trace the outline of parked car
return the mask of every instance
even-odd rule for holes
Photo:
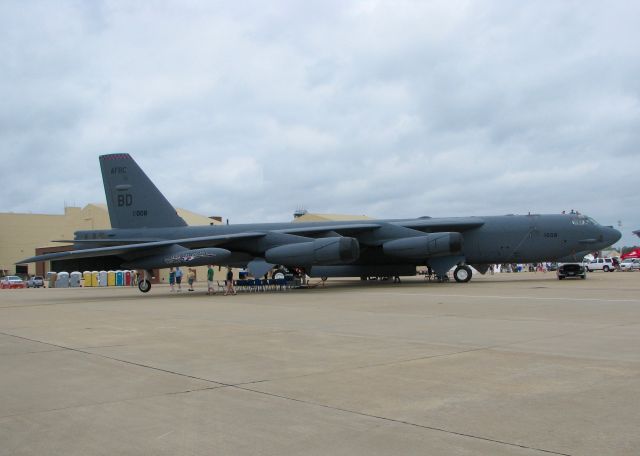
[[[586,268],[580,263],[559,263],[557,270],[557,276],[559,280],[569,277],[574,278],[586,279]]]
[[[0,281],[0,289],[24,288],[25,288],[25,283],[20,277],[16,276],[4,276]]]
[[[43,277],[39,276],[32,276],[27,280],[26,284],[26,288],[37,288],[44,287],[44,281]]]
[[[637,259],[627,258],[620,263],[620,269],[623,271],[627,271],[640,270],[640,259]]]
[[[588,272],[592,272],[598,270],[604,271],[605,272],[614,271],[615,267],[611,258],[597,258],[590,261],[586,266]]]

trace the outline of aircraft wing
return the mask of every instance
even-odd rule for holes
[[[230,241],[237,239],[245,239],[261,237],[265,235],[264,233],[253,233],[241,233],[209,236],[148,242],[140,242],[124,245],[82,249],[47,254],[36,256],[19,261],[15,264],[20,264],[43,261],[54,260],[62,260],[124,255],[131,253],[137,253],[149,250],[172,245],[179,245],[190,248],[211,247]]]
[[[438,231],[449,232],[459,232],[479,227],[485,223],[483,219],[478,217],[465,217],[463,218],[423,218],[406,220],[394,221],[391,223],[401,226],[421,231],[434,232]]]
[[[352,234],[366,231],[370,231],[381,227],[382,225],[378,223],[356,223],[352,224],[342,224],[330,225],[312,226],[281,229],[282,230],[274,230],[270,232],[301,235],[308,234],[314,234],[326,232],[335,232],[341,234]]]

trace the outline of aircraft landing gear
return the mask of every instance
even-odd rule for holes
[[[140,280],[138,283],[138,287],[139,289],[142,293],[146,293],[150,291],[151,287],[151,283],[149,279],[149,275],[151,275],[146,271],[144,271],[144,275]]]
[[[145,279],[143,279],[139,281],[138,286],[139,290],[144,293],[145,293],[149,292],[151,288],[151,284],[149,280]]]
[[[470,267],[465,265],[460,265],[455,268],[453,275],[456,282],[461,283],[465,283],[470,281],[472,277],[472,271]]]

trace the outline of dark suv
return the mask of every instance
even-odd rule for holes
[[[561,280],[567,277],[586,279],[586,269],[582,264],[578,263],[562,263],[558,265],[557,274],[558,279]]]

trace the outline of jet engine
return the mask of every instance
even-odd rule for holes
[[[317,239],[310,242],[306,242],[284,245],[272,248],[265,252],[265,260],[270,263],[288,266],[300,266],[323,265],[342,264],[354,261],[359,258],[359,243],[355,238],[345,237],[330,237]]]
[[[231,255],[231,251],[221,248],[203,248],[199,249],[174,251],[163,254],[149,256],[137,259],[122,265],[126,268],[137,269],[142,269],[165,268],[175,266],[203,266],[209,264],[223,264]]]
[[[385,254],[397,257],[415,259],[421,259],[436,256],[448,255],[460,253],[462,249],[463,237],[460,233],[454,232],[442,232],[438,233],[432,233],[421,236],[411,237],[393,240],[384,243],[382,247]]]

